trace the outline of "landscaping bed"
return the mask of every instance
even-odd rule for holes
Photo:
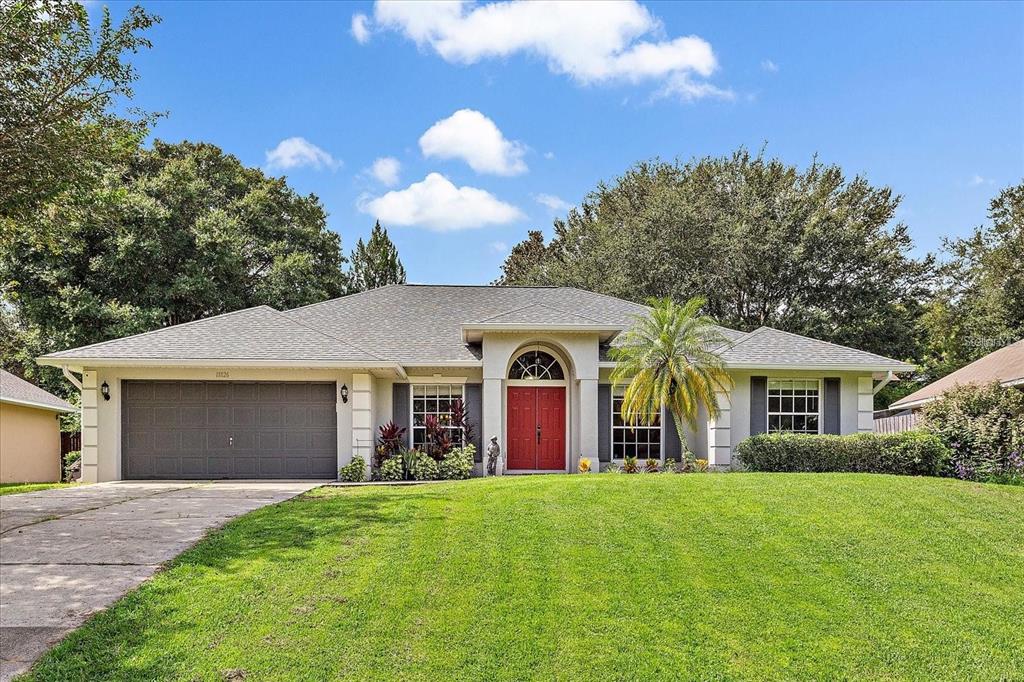
[[[408,487],[325,488],[239,518],[177,559],[163,572],[70,636],[36,665],[32,680],[497,679],[1011,679],[1024,670],[1021,588],[1024,583],[1024,489],[944,479],[855,474],[732,474],[503,477]]]

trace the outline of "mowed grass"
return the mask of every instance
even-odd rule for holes
[[[1024,488],[943,480],[862,475],[714,474],[508,477],[415,487],[326,489],[241,517],[174,561],[165,571],[72,634],[33,669],[34,679],[212,680],[437,679],[521,680],[526,679],[1022,679],[1024,669]]]
[[[51,482],[47,483],[4,483],[0,484],[0,496],[5,495],[24,493],[55,488],[60,488],[71,487],[81,485],[77,483],[64,483]]]

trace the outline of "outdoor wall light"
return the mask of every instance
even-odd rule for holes
[[[110,388],[107,382],[105,381],[101,384],[100,391],[105,401],[110,401]]]
[[[340,395],[343,403],[348,403],[349,391],[347,385],[343,384],[340,390]]]

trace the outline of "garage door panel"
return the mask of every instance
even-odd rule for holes
[[[279,478],[285,475],[284,463],[285,459],[278,457],[273,458],[260,458],[258,461],[259,468],[258,475],[262,478]]]
[[[171,430],[159,430],[155,429],[152,431],[154,444],[153,448],[156,453],[178,453],[181,449],[181,441],[180,432]]]
[[[315,403],[335,403],[335,388],[334,384],[309,384],[309,401]]]
[[[122,388],[123,476],[129,478],[219,478],[335,477],[336,473],[337,436],[336,387],[335,383],[125,381]]]
[[[230,459],[232,472],[231,477],[238,478],[258,478],[258,467],[257,469],[258,459],[255,457],[235,457]]]
[[[290,403],[303,403],[309,401],[309,392],[307,384],[286,384],[284,390],[285,395],[284,398],[285,402]]]
[[[302,427],[307,424],[308,409],[304,407],[291,405],[284,408],[284,422],[283,426],[287,428],[293,428]]]
[[[126,418],[125,416],[126,423],[132,427],[149,427],[153,425],[153,410],[149,407],[131,407],[125,410]]]
[[[179,426],[183,428],[201,428],[206,426],[206,408],[199,406],[191,406],[185,405],[179,408]]]
[[[175,402],[180,401],[180,384],[177,382],[155,382],[153,389],[153,399],[158,401],[167,402]]]
[[[209,427],[218,427],[229,426],[231,422],[231,411],[229,407],[223,406],[208,406],[206,409],[206,425]]]
[[[153,422],[153,427],[160,428],[174,427],[178,426],[178,416],[181,408],[174,406],[169,406],[165,407],[157,407],[152,410]]]
[[[182,478],[206,477],[208,469],[207,464],[208,458],[204,457],[185,456],[180,458],[180,474]]]
[[[232,426],[246,426],[253,427],[257,424],[256,415],[257,408],[253,406],[246,406],[242,407],[236,407],[232,409]]]
[[[181,436],[181,446],[183,450],[192,453],[203,453],[206,449],[206,434],[200,430],[194,430],[190,431],[182,431]]]

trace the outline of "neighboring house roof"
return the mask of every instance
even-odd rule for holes
[[[385,362],[383,358],[355,346],[349,342],[308,326],[268,306],[260,306],[148,332],[47,355],[43,359],[121,360],[152,361],[249,361],[294,364],[309,363]]]
[[[392,285],[282,312],[262,306],[41,357],[46,364],[60,364],[61,360],[114,363],[123,360],[146,365],[169,361],[185,364],[214,360],[289,365],[316,363],[419,366],[477,364],[482,358],[478,332],[489,329],[517,330],[526,329],[599,332],[603,341],[630,326],[650,309],[634,302],[569,287],[513,287],[438,285]],[[747,333],[720,327],[722,335],[731,342],[724,349],[727,364],[739,366],[766,366],[851,368],[906,371],[913,367],[895,360],[767,328]],[[607,344],[602,345],[600,359],[607,361]]]
[[[1024,385],[1024,338],[1010,345],[989,354],[893,403],[889,409],[909,408],[935,400],[947,391],[958,385],[983,384],[999,381],[1003,386]]]
[[[0,369],[0,402],[37,408],[59,412],[72,412],[78,409],[64,400],[7,371]]]

